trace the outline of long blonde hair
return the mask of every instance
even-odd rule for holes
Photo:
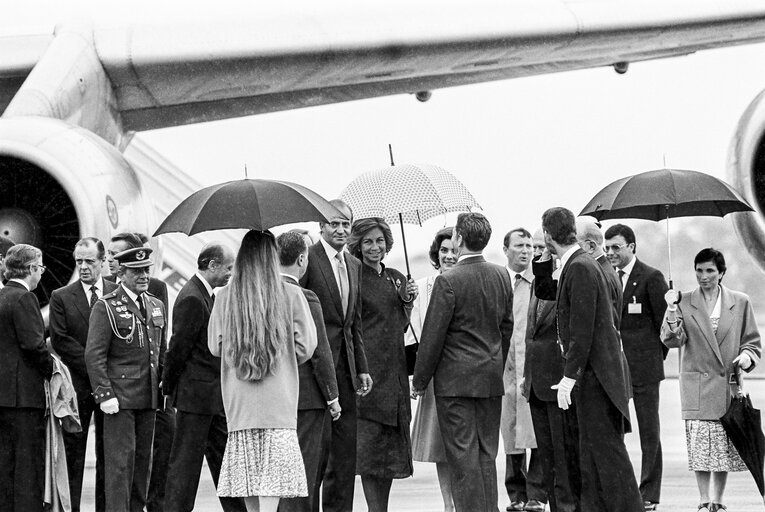
[[[274,236],[268,231],[251,230],[244,237],[235,262],[226,297],[222,329],[226,347],[224,354],[225,362],[236,369],[236,375],[240,380],[257,381],[276,370],[279,355],[285,346],[288,334],[288,315],[285,292],[279,271],[278,258]]]

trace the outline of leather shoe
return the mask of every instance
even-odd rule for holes
[[[524,511],[531,512],[545,512],[545,503],[537,500],[532,499],[525,504]]]
[[[509,505],[505,508],[508,512],[517,511],[524,511],[524,507],[525,503],[522,501],[511,501]]]
[[[644,501],[644,510],[648,512],[651,511],[656,511],[658,508],[658,503],[649,501]]]

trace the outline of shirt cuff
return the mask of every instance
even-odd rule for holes
[[[326,402],[327,405],[329,406],[339,401],[339,397],[337,397],[332,400]]]

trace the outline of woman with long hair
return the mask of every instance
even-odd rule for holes
[[[228,437],[217,488],[218,496],[243,497],[248,511],[276,511],[280,497],[307,496],[307,483],[296,431],[298,388],[298,365],[310,358],[317,344],[316,330],[304,295],[298,286],[284,283],[281,278],[274,236],[268,231],[251,230],[245,236],[237,256],[229,284],[217,293],[208,328],[208,345],[213,355],[221,357],[221,389],[228,426]]]
[[[661,339],[669,348],[680,348],[680,384],[682,417],[685,423],[689,470],[694,471],[700,496],[699,512],[714,512],[727,509],[722,503],[728,471],[746,471],[746,466],[729,438],[720,421],[730,404],[736,388],[730,384],[732,376],[740,369],[749,372],[754,368],[761,356],[761,340],[749,296],[722,286],[721,281],[727,269],[723,253],[712,248],[705,248],[695,256],[694,267],[698,286],[694,291],[680,295],[674,290],[669,290],[665,297],[668,305],[661,331]]]
[[[356,472],[360,475],[369,512],[384,512],[388,510],[388,502],[393,478],[408,478],[413,472],[410,435],[411,413],[404,341],[404,333],[408,324],[412,301],[417,295],[416,285],[396,270],[385,266],[382,262],[393,244],[391,230],[383,218],[358,219],[353,225],[348,243],[349,252],[363,261],[360,273],[361,306],[365,350],[370,372],[374,377],[375,383],[369,395],[358,397],[357,420],[357,453]]]
[[[419,399],[413,422],[412,434],[413,457],[415,461],[435,463],[445,512],[455,511],[451,488],[451,475],[437,418],[432,379],[423,396]],[[411,313],[411,327],[407,332],[407,344],[418,342],[422,332],[422,328],[436,277],[452,268],[458,262],[451,240],[453,227],[446,227],[437,232],[429,250],[430,264],[438,271],[431,275],[416,281],[419,292]]]

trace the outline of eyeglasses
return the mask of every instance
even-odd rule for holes
[[[39,268],[40,269],[40,273],[42,274],[46,271],[46,267],[42,265],[38,265],[35,264],[31,265],[30,264],[30,269],[35,269]]]
[[[610,251],[616,253],[620,251],[629,244],[614,244],[612,245],[606,245],[604,246],[604,250],[606,253]]]

